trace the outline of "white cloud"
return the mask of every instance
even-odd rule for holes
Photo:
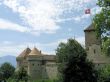
[[[6,29],[15,31],[24,32],[28,32],[30,30],[28,28],[15,23],[11,22],[7,20],[1,19],[0,17],[0,29],[4,29],[5,30]]]
[[[88,14],[82,14],[84,15],[75,16],[70,18],[62,19],[57,19],[56,23],[57,22],[62,22],[74,20],[75,22],[79,22],[83,20],[84,19],[88,18],[92,15]]]
[[[55,51],[59,43],[62,42],[66,43],[67,41],[67,40],[65,37],[64,39],[60,39],[56,41],[48,43],[40,43],[38,42],[34,43],[28,42],[24,42],[20,44],[21,43],[16,43],[8,41],[1,42],[0,46],[2,46],[2,48],[0,48],[0,56],[11,55],[17,56],[27,47],[31,48],[31,50],[34,46],[40,50],[45,54],[55,54]],[[85,37],[76,37],[78,38],[74,38],[83,46],[84,46],[84,41],[85,43],[84,38]]]
[[[83,37],[77,37],[76,40],[83,46],[85,46],[85,37],[81,36]]]
[[[83,14],[82,16],[78,16],[73,19],[77,22],[80,22],[82,20],[90,17],[90,14]]]
[[[30,29],[31,31],[30,32],[36,33],[34,32],[41,33],[43,32],[48,33],[53,33],[60,28],[56,21],[59,21],[56,19],[62,19],[59,17],[65,13],[63,12],[69,12],[69,13],[74,11],[78,11],[83,9],[87,6],[85,5],[88,4],[93,1],[91,0],[2,0],[2,4],[3,4],[11,9],[12,9],[13,12],[18,13],[19,13],[20,16],[23,21],[24,22],[29,25],[31,29]],[[64,20],[72,20],[68,18],[66,19]],[[77,17],[75,20],[79,20]]]

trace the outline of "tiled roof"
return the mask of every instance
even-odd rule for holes
[[[36,48],[34,47],[30,53],[28,54],[31,55],[42,55],[41,52],[42,51],[40,51]]]
[[[26,48],[18,57],[24,57],[28,56],[31,51],[31,49],[30,48]]]
[[[83,31],[94,31],[95,29],[93,24],[89,25],[89,27],[88,27]]]

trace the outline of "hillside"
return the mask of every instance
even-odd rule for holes
[[[4,63],[4,62],[8,62],[12,64],[12,65],[16,67],[16,57],[15,56],[7,55],[8,56],[4,56],[0,57],[0,65]]]

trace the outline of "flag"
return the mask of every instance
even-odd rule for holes
[[[85,12],[85,14],[90,14],[91,13],[90,9],[86,9]]]

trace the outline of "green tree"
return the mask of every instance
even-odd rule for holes
[[[2,82],[4,80],[3,75],[3,74],[0,70],[0,82]]]
[[[29,78],[28,74],[27,73],[27,72],[24,67],[20,67],[14,74],[14,80],[15,78],[16,82],[23,81],[27,82]]]
[[[67,63],[71,57],[76,56],[76,55],[85,51],[84,48],[82,51],[82,48],[79,43],[75,40],[71,39],[69,39],[67,43],[60,43],[58,47],[57,48],[56,53],[57,59],[57,63],[60,63],[58,67],[59,70],[57,70],[61,73],[63,70],[66,62]],[[86,58],[86,54],[84,56],[83,54],[83,58],[85,56]],[[82,56],[81,54],[80,56]]]
[[[72,39],[68,39],[67,43],[60,43],[58,47],[57,48],[56,52],[57,60],[58,63],[64,63],[69,61],[71,57],[75,56],[73,57],[75,57],[80,53],[86,53],[84,49],[82,47],[76,40]],[[84,56],[82,57],[86,57],[86,54],[82,55],[83,54],[79,55],[79,57]]]
[[[107,36],[105,37],[110,36],[110,0],[98,0],[98,1],[97,5],[102,8],[100,13],[96,14],[93,20],[93,21],[95,24],[96,29],[99,36],[101,35],[103,37]]]
[[[2,73],[3,78],[7,80],[7,79],[13,75],[15,70],[15,67],[10,64],[11,63],[5,62],[7,63],[3,63],[0,68],[0,72]]]
[[[98,69],[98,82],[110,82],[110,65],[106,65]]]
[[[63,43],[59,44],[59,45],[56,52],[57,58],[57,62],[60,63],[61,66],[58,68],[61,68],[60,73],[62,74],[62,78],[63,82],[97,82],[97,72],[94,68],[94,64],[91,62],[90,62],[86,59],[87,55],[84,49],[77,41],[73,39],[69,39],[67,43]]]
[[[97,5],[101,8],[101,12],[95,15],[94,19],[93,17],[93,22],[96,29],[97,36],[99,37],[101,34],[102,44],[102,48],[106,49],[105,48],[105,47],[109,47],[110,45],[110,44],[105,46],[104,44],[108,43],[109,40],[110,42],[110,40],[107,39],[110,39],[110,0],[98,0],[98,1]],[[106,52],[103,52],[108,54],[106,55],[110,55],[110,54],[106,53],[109,51],[106,50],[102,50]]]
[[[103,52],[108,56],[110,56],[110,38],[109,38],[104,42],[103,42],[102,46],[103,44]]]

